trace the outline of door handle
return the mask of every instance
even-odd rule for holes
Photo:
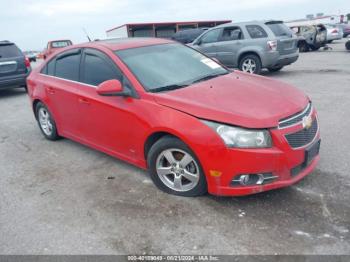
[[[78,98],[79,103],[83,104],[90,105],[90,101],[88,99],[80,97],[81,98]]]
[[[55,89],[51,87],[47,87],[46,89],[49,94],[55,94]]]

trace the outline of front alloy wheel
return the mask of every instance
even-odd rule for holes
[[[183,192],[188,191],[194,188],[198,183],[200,174],[198,165],[191,155],[179,149],[171,148],[173,149],[167,149],[160,153],[157,159],[157,174],[160,179],[166,186],[175,191]]]
[[[205,177],[199,162],[192,150],[184,143],[176,137],[168,136],[164,136],[153,145],[150,150],[147,157],[147,161],[151,178],[156,186],[163,191],[171,194],[183,196],[197,196],[205,194],[207,191],[207,185]]]

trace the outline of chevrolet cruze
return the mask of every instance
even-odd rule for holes
[[[302,92],[292,86],[263,77],[230,70],[195,50],[178,43],[163,39],[131,38],[114,40],[98,41],[68,47],[51,56],[39,67],[32,72],[27,80],[28,89],[34,113],[43,135],[50,141],[65,137],[106,153],[148,170],[155,185],[165,192],[183,196],[198,196],[207,192],[217,195],[246,195],[283,187],[293,184],[312,172],[319,160],[320,137],[317,115],[310,99]]]

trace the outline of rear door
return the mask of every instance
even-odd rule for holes
[[[15,44],[6,42],[0,42],[0,78],[3,80],[7,78],[12,78],[17,75],[22,75],[27,73],[27,69],[25,65],[25,58],[23,54]]]
[[[283,22],[277,21],[272,21],[274,22],[269,22],[265,23],[267,27],[271,30],[275,37],[277,41],[277,51],[279,51],[280,55],[284,55],[291,54],[297,52],[297,39],[294,35],[292,30],[287,27]]]
[[[49,109],[52,111],[55,117],[60,133],[71,137],[80,138],[82,134],[79,124],[81,117],[78,109],[80,89],[80,85],[79,81],[80,77],[80,71],[81,49],[73,49],[59,54],[55,59],[50,60],[42,72],[43,78],[42,82],[45,90]]]
[[[230,67],[237,66],[238,54],[243,45],[243,40],[244,38],[243,33],[241,28],[237,26],[233,26],[235,27],[227,27],[223,29],[219,38],[219,42],[217,44],[217,59],[223,64]]]

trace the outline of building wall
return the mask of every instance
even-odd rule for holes
[[[119,28],[117,28],[107,32],[107,37],[110,38],[126,38],[128,37],[127,26],[125,25]]]

